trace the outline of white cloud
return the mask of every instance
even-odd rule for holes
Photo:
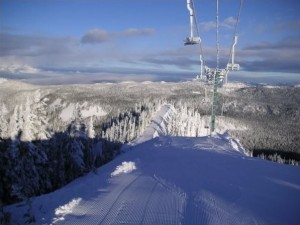
[[[15,74],[36,74],[40,72],[40,70],[36,68],[30,66],[26,64],[19,64],[13,63],[15,64],[0,64],[0,72],[10,73]]]
[[[219,26],[228,29],[233,29],[236,23],[236,19],[232,17],[228,17],[219,23]],[[207,21],[205,22],[201,22],[200,25],[200,30],[206,32],[210,31],[211,30],[216,29],[216,21]]]
[[[209,30],[215,29],[216,25],[217,24],[213,21],[208,21],[206,22],[201,22],[200,25],[200,30],[206,32],[211,31]]]
[[[138,36],[151,35],[155,33],[155,30],[150,28],[140,29],[132,28],[130,28],[120,33],[121,34],[125,36]]]
[[[140,29],[134,28],[130,28],[123,31],[117,32],[109,32],[102,29],[97,28],[89,30],[83,37],[82,36],[81,43],[91,43],[89,44],[103,43],[112,40],[116,38],[127,37],[142,36],[146,36],[151,35],[155,33],[155,30],[151,28],[146,28]]]
[[[82,37],[81,42],[84,43],[101,43],[109,41],[110,37],[110,35],[107,31],[100,29],[97,28],[95,29],[90,30]]]
[[[231,16],[231,17],[226,18],[223,22],[223,24],[225,24],[229,26],[234,26],[236,22],[236,19]]]

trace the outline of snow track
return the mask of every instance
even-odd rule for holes
[[[101,194],[98,198],[86,203],[74,210],[72,214],[65,217],[65,221],[60,224],[69,224],[73,225],[82,224],[83,218],[86,224],[167,224],[176,224],[182,217],[182,211],[184,200],[182,196],[178,196],[175,191],[167,187],[159,181],[151,177],[138,175],[129,175],[126,179],[122,178],[117,179],[118,185],[114,186],[115,180],[111,183],[113,188],[109,192]]]
[[[159,137],[135,146],[129,151],[119,156],[113,161],[98,169],[96,174],[92,173],[76,180],[65,187],[53,193],[35,198],[32,203],[37,224],[66,224],[71,225],[88,224],[92,225],[109,224],[160,224],[164,225],[183,224],[191,225],[196,224],[300,224],[299,210],[300,206],[300,168],[291,166],[278,164],[245,156],[238,148],[233,149],[230,139],[217,135],[212,137],[191,138],[177,137]],[[4,209],[12,212],[15,224],[24,224],[22,213],[26,213],[26,208],[17,204]],[[136,169],[110,176],[116,169],[125,164],[124,162],[130,162]],[[56,210],[67,208],[63,214],[55,215]]]

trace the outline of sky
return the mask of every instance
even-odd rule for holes
[[[183,39],[189,36],[189,15],[185,0],[24,0],[0,0],[0,77],[19,79],[38,84],[91,83],[108,81],[115,82],[128,80],[143,81],[181,81],[190,80],[200,73],[200,64],[199,60],[200,50],[200,45],[183,46]],[[291,84],[300,83],[300,0],[244,0],[240,21],[237,32],[238,36],[235,61],[241,65],[241,70],[229,73],[229,80],[236,81],[274,83],[287,83]],[[216,1],[208,0],[194,0],[205,63],[210,68],[216,68],[216,31],[215,27],[216,9]],[[240,0],[219,0],[220,46],[220,68],[225,68],[229,57]]]

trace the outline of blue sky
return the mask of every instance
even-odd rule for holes
[[[0,76],[16,79],[23,79],[35,83],[47,84],[58,83],[71,83],[134,80],[159,80],[172,81],[189,80],[199,73],[199,46],[183,46],[183,39],[189,35],[189,17],[185,0],[112,0],[108,1],[100,0],[0,0]],[[232,72],[229,79],[259,82],[300,83],[300,0],[244,0],[238,32],[239,40],[236,50],[236,60],[243,69],[238,72]],[[197,14],[206,64],[210,67],[216,67],[215,32],[215,1],[209,0],[194,0]],[[240,0],[219,0],[220,8],[220,21],[221,67],[225,67],[228,60],[229,50],[234,30],[234,24],[238,11]]]

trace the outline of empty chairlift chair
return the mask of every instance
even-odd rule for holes
[[[235,36],[234,35],[234,39],[231,52],[231,63],[228,63],[227,66],[227,70],[230,71],[238,71],[240,68],[239,64],[235,64],[234,62],[235,56],[235,46],[237,43],[237,38],[239,37]]]
[[[194,37],[194,32],[195,26],[194,28],[195,23],[194,12],[192,1],[193,0],[187,0],[187,8],[190,14],[190,37],[187,37],[184,41],[184,45],[192,45],[199,44],[201,41],[200,37]]]

